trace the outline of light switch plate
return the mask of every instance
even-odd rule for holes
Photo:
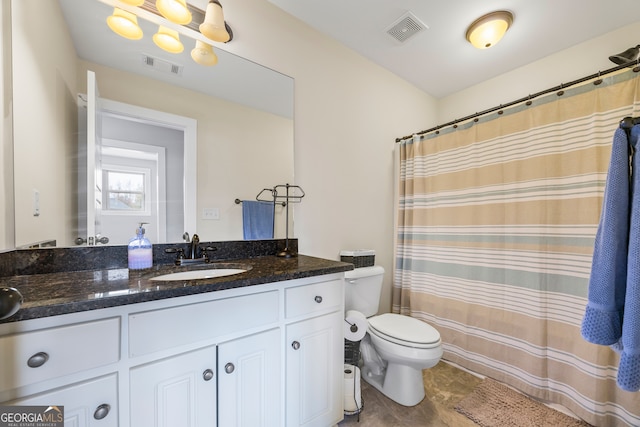
[[[219,220],[220,218],[220,213],[219,208],[204,208],[203,210],[202,219],[205,220]]]

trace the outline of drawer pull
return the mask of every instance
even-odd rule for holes
[[[292,347],[294,350],[298,350],[300,347],[300,343],[297,341],[293,341],[292,343]]]
[[[210,369],[208,369],[203,372],[203,379],[206,381],[208,381],[212,379],[214,375],[213,371]]]
[[[38,352],[29,358],[27,362],[27,365],[32,368],[36,368],[41,366],[45,364],[48,360],[49,359],[49,355],[45,352]]]
[[[235,366],[233,365],[234,364],[229,362],[229,363],[226,364],[224,369],[227,374],[231,374],[235,369]]]
[[[315,302],[318,303],[322,303],[323,299],[322,296],[315,296]]]
[[[109,414],[110,410],[110,405],[108,404],[102,404],[98,406],[93,415],[94,419],[99,420],[103,419]]]

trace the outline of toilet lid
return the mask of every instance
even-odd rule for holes
[[[440,343],[440,335],[438,331],[428,324],[418,319],[403,315],[388,313],[369,318],[369,326],[372,332],[381,337],[390,341],[409,346],[425,348]]]

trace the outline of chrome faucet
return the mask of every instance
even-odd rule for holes
[[[182,265],[204,263],[210,262],[208,252],[215,251],[217,250],[217,248],[209,246],[204,247],[200,246],[200,240],[198,235],[195,233],[188,244],[187,252],[185,255],[185,251],[182,247],[166,248],[164,253],[176,253],[177,257],[175,261],[175,265]],[[188,238],[188,234],[186,232],[184,236]]]

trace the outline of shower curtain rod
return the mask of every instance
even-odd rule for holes
[[[449,126],[457,127],[457,123],[463,122],[472,119],[477,122],[479,117],[493,112],[498,111],[498,114],[502,114],[502,109],[526,102],[527,105],[531,105],[531,101],[537,97],[557,91],[557,95],[560,96],[564,94],[564,90],[572,86],[597,78],[598,80],[594,81],[595,86],[603,82],[600,77],[634,65],[633,72],[640,72],[640,59],[628,62],[603,71],[598,72],[566,83],[562,83],[559,85],[527,96],[505,104],[501,104],[498,106],[451,121],[414,134],[396,138],[396,143],[412,138],[416,135],[423,135],[435,131],[439,134],[439,129]]]

